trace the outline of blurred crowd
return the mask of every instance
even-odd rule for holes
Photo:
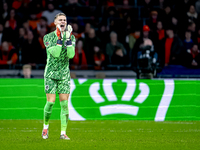
[[[43,69],[46,63],[46,50],[43,41],[44,35],[55,30],[54,17],[57,13],[62,12],[66,14],[67,18],[67,23],[72,25],[74,34],[76,39],[75,57],[70,62],[70,69],[92,69],[97,70],[112,69],[131,69],[136,65],[138,53],[145,43],[150,43],[157,55],[156,55],[160,68],[171,64],[178,65],[182,65],[191,68],[200,68],[200,0],[0,0],[0,68],[21,68],[25,64],[29,64],[34,69]]]

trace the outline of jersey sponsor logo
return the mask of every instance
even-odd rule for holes
[[[157,81],[155,85],[155,81],[140,80],[128,79],[119,79],[121,80],[113,79],[95,80],[79,79],[71,80],[71,95],[69,99],[69,104],[70,112],[69,116],[71,120],[85,120],[94,118],[95,119],[140,119],[160,121],[164,121],[169,106],[171,101],[174,90],[174,81],[172,80]],[[77,97],[77,94],[85,100],[81,101]]]
[[[49,89],[49,85],[46,85],[45,88],[45,90],[48,90]]]
[[[48,46],[49,46],[49,42],[46,42],[45,45]]]

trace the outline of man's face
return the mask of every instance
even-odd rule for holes
[[[157,22],[157,27],[160,31],[162,28],[162,24],[159,20],[159,22]]]
[[[47,23],[44,19],[40,19],[40,25],[42,26],[46,26],[47,24]]]
[[[196,24],[194,23],[192,24],[187,28],[193,32],[195,32],[196,28]]]
[[[171,38],[173,35],[173,30],[172,29],[168,29],[167,28],[166,33],[168,36],[169,37]]]
[[[123,4],[126,5],[130,4],[129,3],[129,1],[127,0],[123,0]]]
[[[115,34],[114,33],[111,37],[111,42],[117,42],[117,35]]]
[[[28,40],[33,40],[34,36],[32,32],[33,31],[28,31],[28,35],[27,33],[28,37]]]
[[[94,46],[94,52],[97,52],[95,53],[99,52],[100,48],[98,46]]]
[[[78,25],[79,24],[76,23],[72,24],[73,30],[73,31],[78,32]]]
[[[85,26],[85,32],[88,33],[91,28],[91,26],[88,22]]]
[[[39,34],[42,38],[46,33],[46,28],[41,28]]]
[[[192,50],[193,53],[197,53],[198,51],[198,45],[193,45]]]
[[[191,32],[186,32],[185,35],[186,38],[189,39],[191,38]]]
[[[10,17],[12,17],[12,19],[15,15],[15,10],[13,8],[10,12]]]
[[[178,20],[174,17],[172,17],[172,22],[175,26],[176,25],[178,24]]]
[[[152,46],[153,44],[151,40],[150,39],[146,39],[145,41],[144,39],[144,46],[148,46],[146,45]]]
[[[59,25],[61,29],[61,31],[64,31],[66,27],[67,24],[66,17],[62,15],[63,16],[59,16],[55,19],[54,23],[56,26]]]
[[[165,9],[166,14],[169,14],[171,10],[171,9],[168,5]]]
[[[8,52],[9,48],[9,46],[7,42],[3,42],[2,45],[2,51],[7,52]]]
[[[25,35],[25,31],[24,28],[20,28],[19,30],[19,34],[20,36],[24,36]]]
[[[91,37],[91,39],[95,37],[95,30],[94,29],[90,29],[90,30],[88,35],[90,39]]]
[[[157,19],[158,15],[157,17],[157,14],[153,14],[152,17],[153,19]]]
[[[37,18],[36,14],[30,14],[30,18],[33,20],[37,19]]]
[[[191,4],[189,11],[189,12],[193,14],[194,12],[195,14],[195,7],[192,5]]]
[[[143,35],[146,39],[149,35],[149,31],[143,31]]]
[[[48,9],[51,13],[54,9],[54,5],[52,4],[48,4]]]
[[[6,10],[8,9],[8,7],[7,3],[4,3],[3,5],[3,9]]]
[[[23,70],[24,78],[30,78],[31,76],[31,69],[30,68],[26,68],[24,69]]]

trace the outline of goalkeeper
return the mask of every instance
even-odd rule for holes
[[[51,115],[53,106],[55,103],[56,95],[56,91],[59,95],[59,97],[61,109],[60,117],[61,121],[61,132],[60,139],[64,139],[69,140],[70,138],[66,135],[66,131],[68,122],[69,115],[68,104],[68,99],[70,92],[70,78],[69,63],[69,59],[73,58],[75,54],[75,39],[74,35],[71,35],[72,29],[71,25],[67,25],[66,15],[63,13],[59,13],[55,16],[54,23],[56,26],[56,30],[44,36],[44,44],[46,48],[47,54],[47,63],[45,69],[44,77],[45,91],[47,99],[46,106],[45,104],[44,111],[44,123],[42,135],[43,139],[47,139],[48,137],[49,120]]]

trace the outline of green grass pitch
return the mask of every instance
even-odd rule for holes
[[[163,122],[145,121],[118,121],[114,120],[94,121],[69,121],[67,134],[72,140],[60,140],[60,120],[51,120],[49,130],[49,139],[45,140],[41,137],[43,122],[42,120],[0,120],[0,150],[59,150],[91,150],[95,149],[104,150],[120,150],[139,149],[144,150],[148,149],[159,150],[164,149],[168,150],[175,149],[187,149],[196,150],[200,149],[200,121],[167,121]]]

